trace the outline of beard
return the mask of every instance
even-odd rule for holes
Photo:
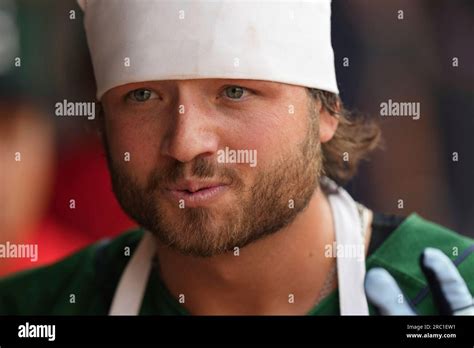
[[[318,188],[322,165],[322,158],[319,137],[319,124],[318,115],[312,107],[309,113],[309,125],[304,140],[284,153],[264,168],[257,167],[253,184],[246,186],[237,168],[207,158],[197,157],[190,162],[184,163],[175,161],[166,168],[155,168],[148,176],[145,186],[139,184],[135,178],[114,162],[108,143],[106,131],[102,132],[104,145],[112,181],[113,190],[123,210],[142,227],[150,232],[163,244],[183,254],[198,257],[210,257],[245,247],[255,241],[275,233],[291,223],[308,205],[314,192]],[[230,182],[229,189],[225,194],[235,193],[232,204],[204,207],[198,207],[179,209],[178,204],[172,206],[161,198],[165,188],[183,178],[188,166],[194,179],[209,179],[219,182]]]

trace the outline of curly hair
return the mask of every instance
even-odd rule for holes
[[[338,118],[339,122],[338,127],[332,139],[327,142],[322,144],[323,168],[323,173],[341,185],[345,184],[356,174],[358,166],[362,160],[367,159],[370,152],[377,148],[380,144],[381,140],[381,130],[375,119],[371,118],[364,114],[357,114],[346,109],[343,104],[339,96],[333,93],[313,88],[308,88],[310,94],[315,100],[320,102],[323,108],[328,111],[331,116]]]

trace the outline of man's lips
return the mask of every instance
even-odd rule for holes
[[[218,182],[214,182],[194,181],[185,181],[174,185],[170,185],[167,189],[171,191],[186,191],[192,193],[205,189],[209,189],[214,187],[223,186],[227,185],[228,184]]]
[[[166,192],[174,202],[178,202],[184,200],[185,207],[195,207],[207,204],[219,197],[220,195],[228,190],[230,184],[215,182],[206,182],[189,181],[173,185],[166,189]]]

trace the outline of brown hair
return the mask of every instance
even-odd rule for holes
[[[346,183],[356,174],[358,166],[361,160],[367,159],[369,153],[380,145],[381,137],[381,131],[379,126],[375,119],[371,118],[364,114],[357,114],[346,109],[345,108],[339,96],[333,93],[312,88],[308,88],[311,95],[315,100],[321,102],[322,107],[329,112],[330,115],[338,118],[339,124],[337,129],[332,139],[327,142],[322,144],[323,166],[323,173],[338,183],[342,185]],[[348,155],[348,160],[344,160],[345,155]]]

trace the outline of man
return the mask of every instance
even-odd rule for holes
[[[474,288],[473,241],[426,221],[414,214],[405,219],[377,214],[355,202],[341,186],[354,175],[358,163],[378,143],[379,131],[369,120],[350,118],[338,96],[330,34],[330,0],[285,2],[112,0],[87,0],[79,2],[85,13],[85,26],[96,77],[101,111],[100,124],[115,193],[124,211],[142,226],[111,241],[98,243],[55,265],[22,274],[0,282],[0,313],[7,314],[293,314],[297,315],[350,314],[472,314],[472,292]],[[427,288],[427,279],[434,295]]]

